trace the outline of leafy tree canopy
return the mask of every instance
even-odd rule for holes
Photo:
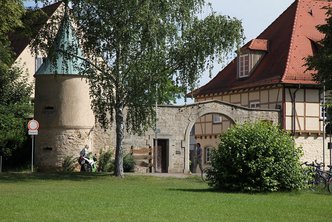
[[[12,62],[12,53],[9,46],[8,33],[14,29],[15,28],[22,25],[22,23],[20,19],[22,14],[24,11],[23,5],[22,1],[18,0],[4,0],[0,2],[0,35],[0,70],[1,74],[7,70],[10,66]]]
[[[199,14],[206,5],[204,0],[175,0],[171,1],[159,0],[72,0],[71,5],[71,14],[81,40],[80,44],[85,54],[85,65],[82,69],[82,74],[89,76],[95,114],[103,127],[107,128],[115,119],[117,134],[116,157],[116,172],[117,176],[122,170],[122,140],[126,122],[126,130],[136,133],[142,133],[155,122],[155,114],[154,105],[156,101],[160,104],[168,103],[173,100],[175,95],[181,92],[186,93],[187,89],[193,90],[196,82],[205,70],[212,70],[214,60],[222,62],[226,56],[236,48],[243,38],[243,31],[239,20],[226,16],[218,15],[211,9],[210,14],[203,18]],[[46,32],[40,32],[36,41],[43,42],[46,38],[49,44],[53,44],[48,30],[52,30],[49,25],[45,27]],[[55,55],[49,46],[45,48],[49,54]],[[66,50],[65,54],[75,54],[75,50]]]
[[[332,76],[331,72],[332,68],[332,15],[332,8],[326,8],[327,11],[326,14],[327,15],[326,24],[317,26],[318,30],[326,36],[319,42],[320,47],[317,52],[312,56],[308,56],[307,61],[308,69],[318,71],[314,76],[315,80],[325,85],[327,89],[332,89]]]
[[[326,36],[319,42],[319,46],[318,50],[314,55],[307,58],[306,59],[309,70],[315,70],[314,79],[318,82],[325,86],[325,90],[329,90],[329,96],[327,96],[326,103],[324,108],[326,112],[327,117],[329,117],[325,120],[331,123],[332,119],[332,89],[332,72],[331,74],[332,66],[332,8],[328,6],[326,13],[327,17],[326,20],[326,24],[321,25],[317,26],[318,30]]]
[[[0,2],[0,83],[0,153],[6,157],[9,157],[15,149],[20,148],[26,139],[25,125],[28,115],[30,115],[32,111],[31,106],[29,103],[32,87],[28,85],[22,71],[17,67],[13,66],[14,57],[10,47],[10,43],[8,38],[8,34],[17,28],[22,26],[21,17],[24,13],[24,9],[22,1],[14,0],[5,0]]]

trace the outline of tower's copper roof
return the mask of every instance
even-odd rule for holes
[[[55,40],[55,44],[53,49],[54,53],[50,54],[55,58],[47,57],[46,59],[38,70],[37,69],[36,75],[55,74],[66,74],[75,75],[80,74],[80,67],[82,67],[83,59],[82,61],[83,55],[82,51],[79,46],[77,36],[73,30],[67,10],[66,10],[60,26]]]

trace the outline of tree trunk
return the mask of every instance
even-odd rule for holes
[[[115,109],[116,123],[116,144],[115,163],[115,170],[114,175],[117,176],[123,177],[124,176],[123,167],[123,145],[122,147],[124,136],[124,124],[123,107],[122,105],[118,105]]]

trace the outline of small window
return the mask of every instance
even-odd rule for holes
[[[250,55],[248,54],[244,54],[239,56],[238,70],[238,74],[239,78],[243,78],[249,76],[250,68]]]
[[[218,114],[213,114],[213,124],[217,124],[222,123],[222,115]]]
[[[52,106],[45,106],[45,108],[44,109],[48,111],[53,111],[54,109],[54,107]]]
[[[259,101],[253,101],[255,102],[250,102],[249,107],[255,109],[256,108],[260,108],[260,104]]]
[[[211,161],[211,152],[213,148],[211,147],[206,147],[205,150],[205,163],[210,163]]]
[[[48,151],[52,151],[53,148],[51,147],[43,147],[43,150]]]
[[[53,106],[45,106],[44,109],[44,113],[51,114],[55,113],[55,107]]]

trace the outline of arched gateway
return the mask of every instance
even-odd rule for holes
[[[207,101],[181,106],[167,105],[159,106],[157,110],[158,119],[157,124],[157,133],[151,129],[142,136],[125,136],[124,147],[138,147],[149,146],[153,147],[156,137],[158,140],[158,144],[165,149],[159,152],[154,151],[155,172],[184,173],[189,172],[189,158],[190,132],[195,123],[198,118],[207,114],[216,113],[226,116],[236,124],[240,124],[249,121],[263,120],[270,121],[274,123],[280,123],[280,110],[256,109],[251,109],[216,100],[211,101]]]

